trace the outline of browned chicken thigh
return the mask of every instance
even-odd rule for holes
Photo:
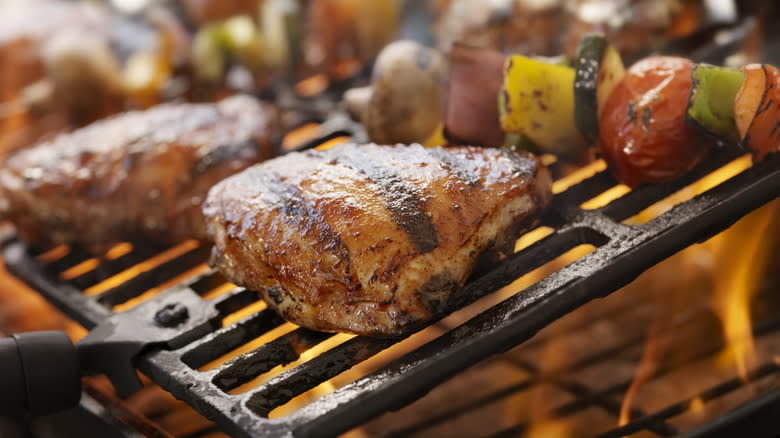
[[[232,282],[260,292],[266,302],[289,320],[315,330],[348,332],[373,336],[398,336],[411,331],[442,312],[455,292],[462,286],[482,254],[513,249],[517,235],[532,224],[551,198],[551,178],[548,170],[532,155],[476,147],[436,148],[427,149],[417,145],[409,146],[347,145],[324,151],[293,153],[256,165],[215,185],[203,206],[209,234],[215,243],[211,262]]]
[[[15,224],[23,241],[34,244],[79,242],[86,245],[109,244],[128,239],[143,238],[166,242],[174,242],[190,238],[205,239],[205,226],[200,207],[210,187],[222,179],[273,155],[271,138],[276,130],[276,115],[273,109],[247,96],[234,96],[218,103],[202,104],[164,104],[145,111],[130,112],[101,121],[12,155],[0,170],[0,215]]]

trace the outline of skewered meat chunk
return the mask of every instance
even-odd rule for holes
[[[215,243],[211,261],[230,281],[259,292],[270,307],[279,311],[286,319],[311,329],[390,337],[405,334],[443,312],[483,255],[512,252],[517,235],[536,221],[537,214],[551,199],[551,178],[548,170],[533,156],[495,149],[467,147],[425,149],[418,145],[409,146],[347,145],[326,150],[292,153],[252,167],[215,185],[203,206],[209,234]]]
[[[142,112],[130,112],[101,121],[12,155],[0,171],[0,214],[15,224],[22,239],[31,244],[79,242],[88,245],[98,245],[142,237],[163,242],[174,242],[190,238],[205,239],[205,226],[200,209],[201,204],[211,186],[222,179],[272,155],[271,137],[277,120],[274,111],[248,96],[235,96],[214,104],[164,104]]]

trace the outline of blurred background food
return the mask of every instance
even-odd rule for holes
[[[123,110],[140,109],[171,100],[212,101],[241,91],[283,102],[282,97],[305,79],[318,78],[306,83],[305,95],[319,92],[336,82],[348,80],[351,85],[370,85],[373,62],[387,44],[398,39],[411,40],[435,50],[447,60],[454,44],[528,56],[564,56],[571,60],[583,33],[602,32],[615,45],[627,65],[651,53],[697,53],[704,58],[729,54],[744,62],[777,54],[764,37],[771,32],[764,24],[779,13],[772,2],[720,0],[436,0],[427,1],[399,0],[163,0],[6,0],[0,3],[0,61],[0,103],[1,155],[59,131],[75,128]],[[426,141],[437,131],[410,136],[376,137],[383,141]],[[448,81],[445,73],[437,80]]]

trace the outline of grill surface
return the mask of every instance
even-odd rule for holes
[[[780,279],[776,273],[767,273],[756,290],[751,308],[756,344],[755,362],[748,367],[752,371],[747,382],[737,378],[733,365],[723,363],[724,343],[720,334],[721,326],[706,298],[711,296],[710,269],[688,263],[705,251],[695,249],[655,267],[620,292],[577,309],[547,327],[530,340],[504,354],[493,356],[438,387],[426,396],[397,412],[389,413],[369,422],[362,428],[368,436],[417,438],[435,436],[494,438],[505,437],[586,437],[773,436],[777,432],[776,417],[780,373],[774,359],[780,337],[780,300],[776,293]],[[648,349],[646,343],[655,345],[657,369],[635,395],[628,426],[617,428],[621,405]],[[693,429],[739,405],[759,396],[744,408],[699,430]],[[682,279],[663,280],[681,272]],[[650,326],[653,340],[646,340]],[[776,252],[772,264],[780,261]]]
[[[720,149],[695,170],[674,183],[640,187],[597,209],[587,210],[579,206],[617,185],[609,173],[603,170],[558,194],[541,224],[555,230],[550,235],[502,261],[491,270],[471,280],[462,290],[452,310],[462,308],[580,245],[593,245],[594,251],[376,371],[371,372],[285,417],[267,418],[272,410],[395,344],[409,340],[383,340],[355,337],[329,348],[243,393],[236,389],[272,369],[300,359],[305,352],[335,335],[296,328],[210,369],[202,367],[285,323],[267,308],[223,327],[222,318],[257,302],[257,294],[235,287],[215,298],[199,300],[199,305],[218,313],[209,333],[175,350],[156,348],[141,355],[136,366],[154,381],[216,422],[233,436],[329,436],[344,432],[386,411],[401,408],[464,369],[519,344],[556,319],[595,298],[604,297],[629,282],[646,269],[691,244],[700,242],[724,229],[749,212],[780,196],[780,155],[775,155],[642,225],[626,225],[625,220],[737,158],[735,154]],[[203,267],[209,248],[192,244],[169,249],[134,244],[131,251],[117,257],[102,256],[93,267],[71,275],[81,263],[89,263],[91,255],[79,248],[59,249],[67,253],[49,263],[41,252],[26,247],[10,234],[4,241],[3,256],[9,269],[88,329],[108,319],[118,307],[151,290],[159,292],[163,284],[204,296],[226,284],[218,274]],[[612,436],[653,426],[666,417],[649,419],[631,428],[605,435]],[[94,286],[118,273],[121,281],[96,294]],[[144,264],[153,254],[168,253],[170,258],[154,266]],[[757,373],[773,373],[778,367],[771,363]],[[136,270],[132,277],[120,278],[130,267]],[[763,402],[776,406],[777,396]],[[190,271],[188,279],[176,279]],[[152,320],[137,323],[154,325]]]

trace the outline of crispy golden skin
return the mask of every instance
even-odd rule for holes
[[[426,149],[419,146],[346,145],[328,150],[289,154],[250,168],[213,186],[203,207],[209,234],[215,243],[211,262],[232,282],[260,292],[265,301],[290,321],[316,330],[349,332],[373,336],[398,336],[415,329],[447,308],[448,301],[467,279],[482,253],[512,249],[519,233],[533,222],[552,197],[550,172],[533,156],[492,149],[468,147]]]
[[[235,96],[214,104],[164,104],[142,112],[130,112],[101,121],[12,155],[0,170],[0,214],[15,224],[22,239],[30,244],[43,244],[79,242],[86,245],[100,245],[141,238],[164,242],[174,242],[190,238],[205,239],[205,226],[200,207],[210,187],[222,179],[273,155],[271,137],[276,129],[276,115],[272,109],[247,96]]]

